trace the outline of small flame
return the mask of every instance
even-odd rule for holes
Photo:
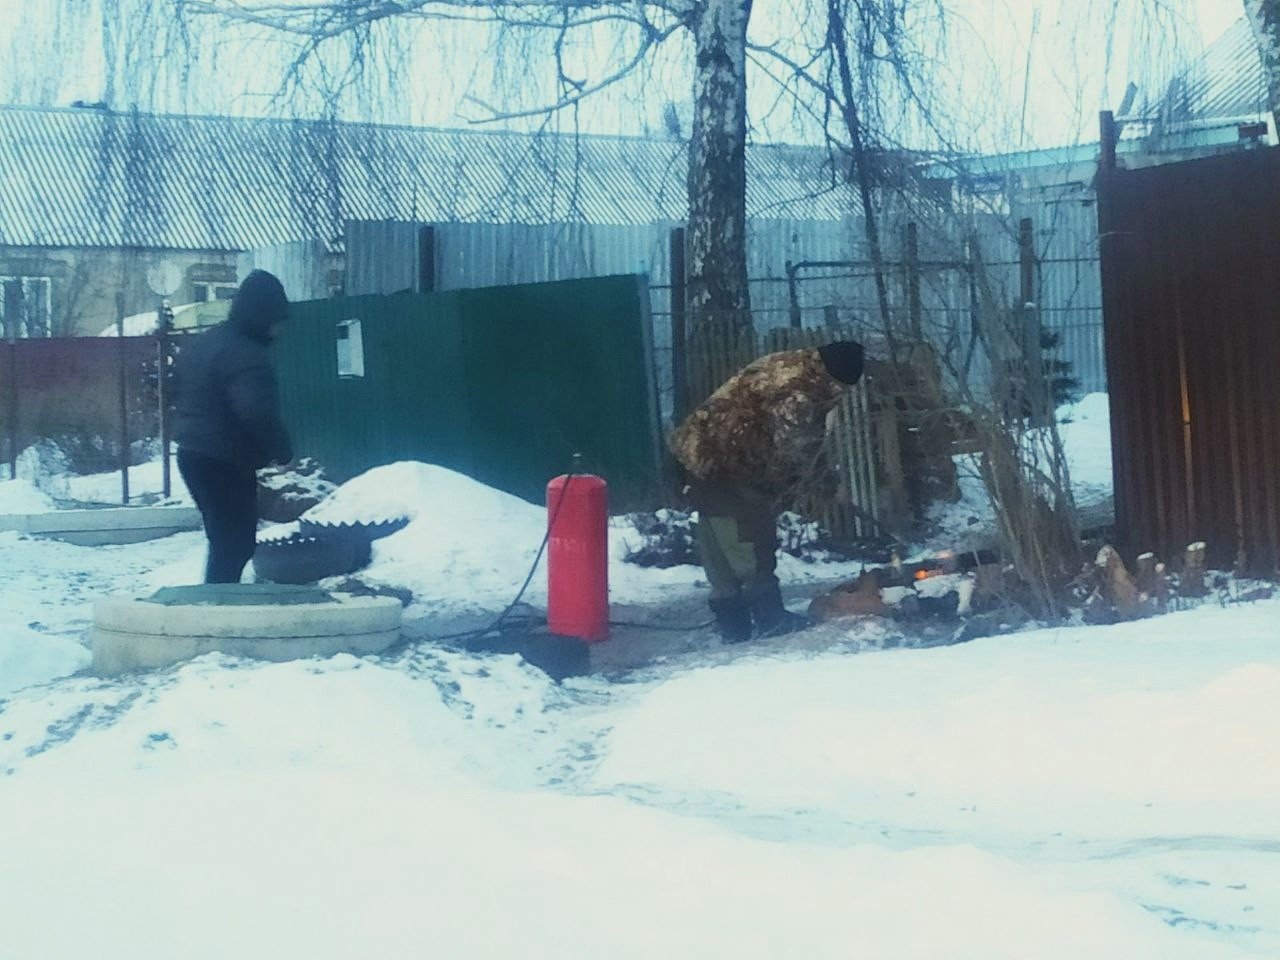
[[[915,572],[915,579],[918,581],[922,581],[942,574],[943,570],[932,570],[920,569]]]

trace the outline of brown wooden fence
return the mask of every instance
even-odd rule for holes
[[[1207,543],[1210,562],[1271,576],[1280,564],[1280,149],[1265,149],[1133,171],[1118,170],[1104,162],[1098,181],[1106,343],[1111,400],[1117,527],[1121,546],[1131,555],[1151,550],[1167,559],[1197,540]]]

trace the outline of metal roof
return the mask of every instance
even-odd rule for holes
[[[1248,20],[1242,17],[1222,37],[1209,47],[1203,58],[1194,64],[1186,76],[1182,103],[1171,104],[1174,119],[1204,120],[1215,119],[1246,118],[1265,113],[1268,108],[1267,85],[1259,48]],[[1172,91],[1170,96],[1175,98],[1180,91]]]
[[[1266,116],[1268,109],[1267,85],[1260,52],[1248,20],[1243,17],[1207,48],[1202,56],[1174,78],[1161,94],[1158,102],[1144,104],[1133,112],[1133,119],[1150,121],[1156,124],[1155,131],[1198,131],[1214,125],[1229,125],[1256,120]]]
[[[476,222],[642,224],[685,219],[687,156],[683,142],[639,138],[586,136],[577,138],[510,132],[442,129],[314,121],[118,113],[92,108],[0,107],[0,245],[118,247],[200,250],[245,250],[314,237],[338,246],[345,220],[414,220],[428,222]],[[832,175],[822,150],[787,146],[753,146],[748,149],[748,213],[760,219],[837,220],[849,211],[842,191],[832,189]]]

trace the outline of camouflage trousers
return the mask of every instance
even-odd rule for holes
[[[698,539],[704,570],[711,589],[711,601],[721,601],[756,595],[776,589],[777,541],[776,512],[772,499],[748,488],[699,483],[690,489],[691,504],[699,511]]]

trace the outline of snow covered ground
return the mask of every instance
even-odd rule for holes
[[[119,505],[122,491],[120,471],[112,471],[107,473],[70,477],[66,478],[65,496],[72,501],[82,503]],[[129,467],[130,502],[149,500],[160,502],[163,495],[163,456],[155,460]],[[192,506],[192,500],[178,471],[175,452],[171,458],[170,483],[170,498],[163,502]]]
[[[264,664],[213,655],[155,673],[103,681],[80,673],[89,656],[80,641],[94,596],[196,580],[204,554],[199,533],[128,547],[85,548],[0,534],[0,899],[0,958],[424,957],[804,957],[1230,960],[1280,956],[1280,601],[1213,607],[1123,626],[1048,630],[931,649],[870,650],[862,627],[825,649],[750,645],[657,664],[614,682],[587,677],[558,685],[518,659],[421,642],[380,658]],[[377,544],[367,579],[414,589],[416,622],[501,608],[521,582],[543,534],[544,510],[425,464],[394,464],[351,484],[315,513],[328,521],[410,516],[410,526]],[[697,569],[646,570],[620,563],[632,533],[621,523],[611,528],[613,599],[622,604],[687,604],[703,590]],[[786,559],[781,572],[790,581],[842,572]],[[541,575],[528,599],[545,600]]]
[[[557,686],[513,657],[478,656],[423,644],[386,659],[260,664],[211,656],[171,670],[108,682],[79,676],[13,692],[0,708],[0,913],[5,958],[132,957],[420,956],[425,944],[444,955],[597,956],[1184,958],[1273,957],[1280,948],[1280,603],[1195,612],[1123,627],[1048,631],[925,651],[754,657],[670,672],[657,668],[627,684],[588,679]],[[104,551],[19,541],[4,546],[74,580],[116,587],[189,552],[192,539],[148,545],[149,563]],[[58,605],[35,595],[39,572],[4,588],[25,610],[4,633],[28,643],[54,620]]]
[[[26,449],[19,458],[17,479],[8,479],[8,465],[0,466],[0,514],[38,513],[64,506],[97,505],[120,505],[122,494],[121,473],[115,470],[95,474],[79,475],[67,472],[65,458],[57,448],[43,443]],[[163,501],[163,457],[129,467],[130,502],[167,503],[191,505],[192,500],[178,471],[175,453],[171,454],[170,498]]]

